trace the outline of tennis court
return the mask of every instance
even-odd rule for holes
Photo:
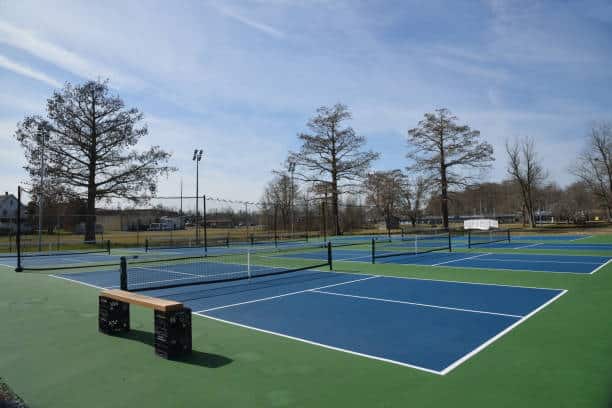
[[[509,243],[505,242],[496,242],[483,244],[479,247],[484,248],[506,249],[525,250],[556,250],[565,251],[567,250],[572,251],[608,251],[612,254],[612,245],[608,244],[582,244],[578,243],[568,244],[542,242],[520,241],[517,239]]]
[[[565,290],[413,279],[314,270],[286,271],[290,272],[249,279],[149,290],[144,294],[180,301],[193,310],[197,315],[323,347],[443,375],[447,373],[509,331],[564,294]],[[102,288],[114,288],[119,286],[119,271],[104,271],[59,275],[56,277]],[[152,268],[148,271],[138,267],[138,280],[143,278],[142,272],[151,273],[152,284],[158,284],[160,273],[165,273],[167,279],[181,279],[186,274],[198,275],[203,265],[191,262],[183,264],[172,263],[156,271]],[[217,262],[205,268],[231,275],[237,270],[235,266]]]
[[[472,268],[498,270],[527,271],[540,272],[589,274],[595,273],[611,261],[611,257],[599,256],[543,255],[539,254],[517,254],[478,252],[435,252],[418,254],[408,253],[402,253],[402,248],[398,246],[396,251],[378,251],[376,263],[391,263],[409,265],[416,265],[464,268]],[[371,263],[372,257],[368,251],[343,249],[334,249],[334,261],[362,262]],[[277,256],[299,258],[322,259],[325,255],[324,251],[317,252],[282,254]]]

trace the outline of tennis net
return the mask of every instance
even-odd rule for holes
[[[318,245],[295,248],[267,248],[259,250],[247,250],[239,252],[170,258],[146,259],[142,260],[136,257],[129,259],[125,257],[121,257],[121,279],[120,286],[123,290],[136,291],[151,290],[217,282],[224,282],[268,276],[319,268],[328,266],[331,270],[332,264],[331,246]]]
[[[44,243],[39,246],[37,242],[31,241],[21,242],[20,249],[20,253],[8,254],[1,254],[0,257],[14,257],[21,256],[21,258],[36,257],[41,257],[64,256],[103,253],[110,254],[111,248],[111,242],[108,240],[86,241],[81,240],[79,241],[62,241],[61,244],[51,243]]]
[[[145,252],[150,252],[156,250],[166,249],[199,248],[225,246],[229,246],[229,238],[209,238],[205,240],[202,238],[197,239],[193,238],[172,238],[150,237],[145,240]]]
[[[377,259],[387,258],[401,256],[421,254],[437,251],[452,251],[450,232],[428,235],[419,234],[417,235],[405,236],[399,240],[380,241],[372,240],[372,263],[376,263]]]
[[[499,242],[506,242],[510,243],[511,239],[511,234],[509,229],[498,229],[494,230],[468,230],[468,247],[471,248],[474,246],[482,245]]]

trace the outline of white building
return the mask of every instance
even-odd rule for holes
[[[14,232],[16,228],[17,208],[17,198],[12,194],[5,192],[5,194],[0,196],[0,231],[10,231]],[[22,203],[22,211],[26,210],[25,209]],[[25,214],[22,213],[22,218],[25,218]]]

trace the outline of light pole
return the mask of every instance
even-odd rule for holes
[[[291,183],[291,197],[290,195],[291,203],[291,227],[292,239],[295,231],[294,226],[295,222],[294,205],[294,182],[295,162],[291,161],[290,161],[288,165],[288,169],[291,175],[290,181]]]
[[[202,160],[203,150],[194,149],[194,151],[192,160],[196,162],[196,245],[199,245],[199,162]]]
[[[48,134],[43,130],[38,130],[38,140],[40,152],[41,165],[40,180],[40,184],[38,194],[38,252],[42,251],[42,243],[43,213],[43,208],[44,200],[43,196],[44,186],[44,179],[46,175],[45,150],[45,143],[48,139]]]

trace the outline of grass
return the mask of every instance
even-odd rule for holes
[[[612,307],[612,265],[590,276],[509,271],[481,270],[400,265],[335,262],[337,270],[410,277],[568,289],[568,293],[446,376],[439,376],[326,349],[194,316],[193,338],[195,354],[185,361],[167,361],[153,355],[151,311],[132,307],[132,331],[126,339],[97,333],[97,290],[38,274],[17,274],[10,270],[0,270],[0,320],[2,324],[0,347],[0,371],[7,382],[32,407],[132,407],[136,406],[279,407],[386,407],[407,406],[430,407],[610,407],[612,403],[612,325],[609,320]],[[596,242],[612,243],[612,236],[597,236]]]

